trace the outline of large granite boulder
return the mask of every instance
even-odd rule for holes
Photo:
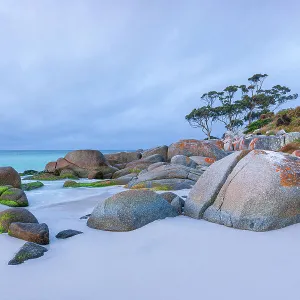
[[[153,169],[152,168],[145,171],[139,173],[137,177],[133,179],[128,183],[128,187],[136,189],[139,188],[155,188],[169,190],[173,190],[189,188],[198,180],[201,175],[202,175],[203,171],[181,165],[175,164],[170,164],[166,165],[161,165]]]
[[[226,155],[226,153],[213,143],[207,141],[203,141],[191,139],[187,140],[181,140],[178,142],[174,143],[169,146],[168,153],[168,160],[171,160],[172,157],[176,155],[184,155],[189,157],[192,156],[203,156],[213,158],[217,160],[224,158]]]
[[[104,156],[110,165],[115,165],[113,166],[120,164],[126,164],[131,162],[137,160],[141,159],[142,155],[140,152],[116,152],[118,153],[106,154]]]
[[[55,162],[51,162],[46,165],[45,171],[57,175],[63,174],[64,172],[73,173],[71,174],[82,178],[111,178],[114,172],[115,172],[119,169],[111,166],[106,160],[104,156],[100,151],[94,150],[78,150],[67,153],[64,158],[60,158]]]
[[[248,154],[245,152],[237,152],[216,163],[209,168],[199,180],[188,196],[185,207],[185,215],[197,218],[202,218],[209,221],[236,228],[257,231],[264,231],[276,229],[300,222],[300,159],[296,157],[276,152],[260,150],[253,150]]]
[[[100,151],[94,150],[78,150],[67,153],[65,157],[65,160],[79,167],[79,168],[88,169],[92,169],[96,167],[105,166],[108,165],[104,156]]]
[[[21,188],[21,179],[19,174],[14,168],[10,167],[0,167],[0,186],[10,185],[11,186],[17,188]]]
[[[146,225],[156,220],[163,219],[169,217],[176,217],[178,214],[177,210],[172,206],[162,197],[158,194],[152,191],[146,190],[131,190],[129,191],[121,192],[99,203],[94,210],[88,220],[87,225],[92,228],[109,231],[129,231],[137,229]]]
[[[32,213],[27,210],[23,208],[11,208],[0,212],[0,233],[7,233],[10,225],[12,223],[18,222],[27,223],[38,223],[38,221]]]
[[[150,150],[145,150],[142,154],[142,158],[145,158],[151,156],[155,154],[158,154],[162,156],[165,162],[166,160],[167,162],[168,146],[164,145],[165,146],[161,146],[149,149]]]
[[[39,224],[37,223],[28,223],[14,222],[16,223],[11,223],[8,230],[8,234],[13,237],[21,239],[43,245],[48,245],[49,243],[49,229],[46,223]]]
[[[28,206],[28,200],[26,195],[22,189],[11,187],[13,186],[0,186],[0,204],[12,207],[24,207]]]

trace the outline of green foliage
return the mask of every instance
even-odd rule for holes
[[[32,170],[26,170],[22,173],[19,173],[20,176],[25,176],[34,175],[38,173],[38,171]]]
[[[273,121],[271,120],[273,119],[260,119],[258,120],[253,122],[249,125],[247,127],[246,131],[244,131],[245,134],[250,133],[252,133],[254,130],[259,129],[268,124]]]
[[[249,125],[255,120],[259,119],[262,114],[270,114],[277,109],[283,104],[289,101],[297,99],[298,94],[291,94],[291,90],[287,86],[276,85],[269,89],[263,89],[264,82],[268,75],[266,74],[254,74],[252,77],[248,78],[249,85],[231,85],[227,87],[221,92],[213,91],[206,93],[201,96],[201,101],[206,105],[194,109],[185,117],[192,127],[199,127],[207,136],[210,140],[213,123],[217,120],[223,123],[228,130],[235,131],[247,121]],[[259,122],[252,126],[260,126],[260,122]],[[217,106],[214,104],[218,102],[222,105]],[[300,121],[295,121],[296,123],[300,125]]]

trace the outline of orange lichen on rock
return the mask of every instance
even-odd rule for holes
[[[258,138],[255,138],[250,142],[249,147],[250,150],[254,150],[255,148],[256,143],[258,140]]]
[[[300,159],[293,160],[289,159],[284,159],[284,160],[281,165],[276,165],[276,172],[280,172],[280,182],[281,186],[286,187],[292,187],[299,186],[300,188]]]
[[[209,164],[213,164],[216,160],[213,158],[206,157],[205,160],[205,162]]]

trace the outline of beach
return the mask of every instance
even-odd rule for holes
[[[40,221],[49,224],[51,244],[45,247],[49,250],[42,258],[30,260],[19,266],[8,266],[7,263],[24,243],[24,241],[10,237],[5,234],[0,235],[0,271],[1,277],[0,288],[1,300],[21,299],[26,300],[67,300],[102,299],[116,300],[121,299],[129,300],[202,299],[229,299],[234,300],[273,299],[289,299],[298,294],[298,279],[296,272],[300,265],[298,258],[300,250],[299,224],[277,230],[261,233],[233,229],[201,220],[197,220],[182,216],[156,221],[131,232],[113,232],[101,231],[89,228],[81,217],[91,212],[97,203],[114,194],[125,190],[123,186],[88,189],[84,188],[72,189],[62,189],[63,181],[45,182],[45,187],[26,193],[31,204],[28,208]],[[54,237],[58,232],[65,229],[76,229],[84,233],[66,240],[59,240]],[[181,196],[187,195],[189,190],[174,191]],[[7,208],[0,205],[0,211]]]

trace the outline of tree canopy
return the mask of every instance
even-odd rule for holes
[[[217,121],[222,122],[227,130],[235,131],[247,121],[249,126],[253,121],[259,118],[261,114],[265,114],[276,110],[283,104],[291,100],[296,100],[299,94],[291,94],[291,90],[287,86],[276,85],[269,89],[264,89],[264,85],[265,79],[269,76],[266,74],[254,74],[252,77],[248,78],[248,85],[231,85],[225,88],[221,92],[213,91],[205,93],[201,96],[201,101],[204,105],[198,108],[193,109],[190,114],[185,117],[192,127],[200,128],[203,132],[210,140],[213,124]]]

